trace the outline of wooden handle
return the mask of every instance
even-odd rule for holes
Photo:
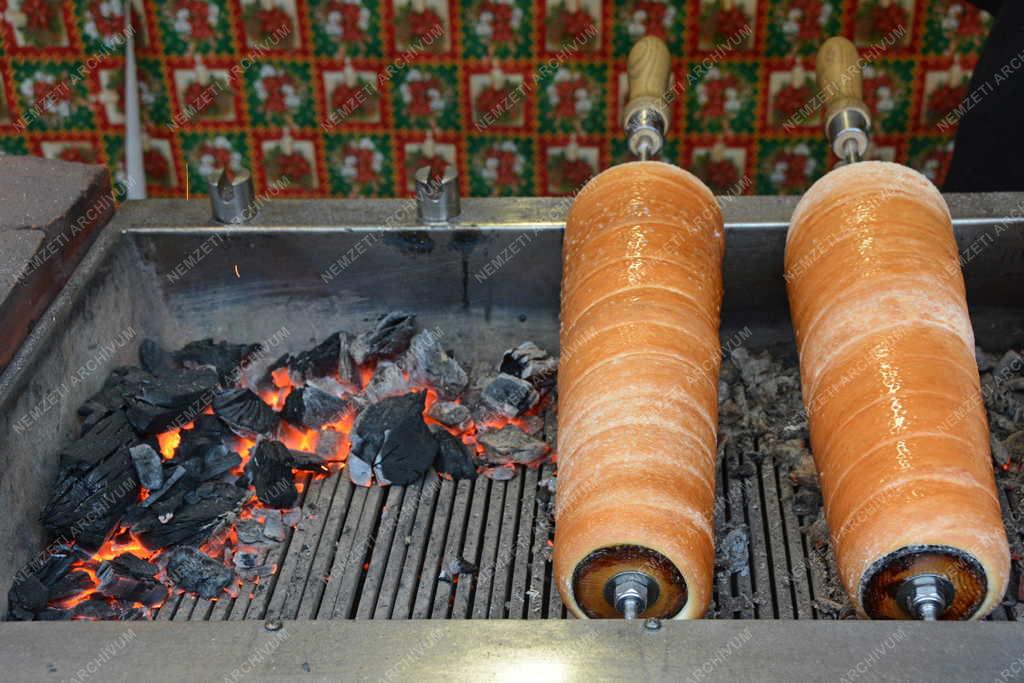
[[[667,47],[663,40],[654,36],[646,36],[636,43],[629,52],[627,69],[629,88],[629,97],[631,101],[640,97],[663,97],[668,87],[671,58]]]
[[[817,54],[816,69],[817,84],[827,106],[825,124],[839,111],[848,108],[860,109],[870,120],[870,113],[863,101],[862,75],[857,49],[854,44],[845,38],[836,36],[829,39],[820,47]]]
[[[664,41],[656,36],[646,36],[637,42],[628,53],[627,70],[629,99],[624,111],[624,123],[637,108],[643,106],[656,108],[668,124],[668,108],[665,102],[665,94],[668,89],[671,61],[670,53]]]

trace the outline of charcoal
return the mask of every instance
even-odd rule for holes
[[[208,449],[202,459],[202,469],[197,478],[201,481],[208,481],[227,473],[241,465],[242,459],[238,454],[229,450],[225,445],[218,445]]]
[[[130,553],[126,553],[101,563],[96,571],[100,584],[98,592],[106,596],[130,603],[140,603],[147,606],[158,606],[167,599],[168,589],[156,578],[158,567]]]
[[[170,513],[154,506],[145,509],[140,518],[132,524],[131,531],[145,547],[152,550],[182,544],[198,546],[207,540],[221,528],[233,522],[242,506],[250,496],[247,490],[222,482],[205,482],[182,497],[179,507]]]
[[[75,548],[67,546],[58,546],[45,557],[41,562],[28,565],[17,574],[8,595],[9,618],[20,620],[31,620],[34,615],[42,611],[50,600],[54,599],[55,589],[69,575],[69,571],[74,563],[82,558]]]
[[[143,369],[135,366],[121,366],[113,370],[108,376],[99,392],[90,397],[78,410],[79,415],[84,418],[82,426],[82,435],[88,432],[101,420],[116,411],[124,410],[127,396],[132,389],[140,385],[142,381],[150,379],[152,375]]]
[[[433,464],[435,470],[442,475],[447,475],[456,482],[463,479],[475,479],[477,475],[475,463],[466,446],[457,438],[442,428],[432,428],[431,430],[438,443],[438,452]]]
[[[250,579],[268,572],[267,568],[261,561],[261,553],[255,548],[248,548],[244,549],[240,549],[233,554],[232,560],[235,571],[241,578]]]
[[[422,330],[413,337],[405,357],[412,381],[416,383],[425,383],[434,388],[442,399],[451,400],[457,398],[467,386],[468,377],[464,369],[444,351],[439,342],[429,330]]]
[[[512,479],[515,475],[516,471],[514,465],[500,465],[492,467],[485,467],[480,472],[483,476],[496,481],[506,481]]]
[[[175,359],[182,365],[189,368],[199,368],[210,367],[216,370],[223,384],[233,384],[233,377],[247,360],[262,349],[259,344],[232,344],[222,341],[217,343],[208,338],[192,342],[173,354]]]
[[[121,447],[135,444],[138,440],[124,412],[118,410],[109,414],[96,423],[94,427],[59,452],[60,467],[88,468],[109,457]]]
[[[121,606],[104,598],[97,596],[77,604],[67,610],[64,619],[73,620],[104,621],[120,621],[125,612]]]
[[[527,381],[538,389],[549,387],[554,384],[557,372],[558,359],[551,356],[532,342],[525,342],[514,348],[507,350],[503,355],[499,369],[501,373],[510,375]]]
[[[351,482],[358,486],[368,487],[372,484],[373,478],[373,470],[371,465],[358,458],[350,458],[347,461],[346,470]]]
[[[277,510],[266,509],[264,513],[276,513],[274,514],[266,514],[264,522],[254,518],[239,520],[236,526],[236,532],[240,543],[249,545],[268,546],[274,545],[286,539],[286,532]]]
[[[415,331],[415,315],[399,311],[394,311],[383,316],[376,321],[374,329],[363,333],[356,337],[352,343],[350,349],[351,356],[357,365],[376,360],[393,358],[403,353],[409,348],[409,344]]]
[[[83,547],[94,550],[101,546],[124,512],[137,498],[141,489],[128,448],[123,446],[90,467],[79,465],[62,468],[41,515],[43,526],[56,534],[75,539]]]
[[[404,373],[396,364],[389,362],[381,362],[376,368],[372,377],[362,393],[372,402],[378,402],[385,398],[406,394],[409,390],[409,385]]]
[[[471,412],[467,407],[458,403],[445,401],[437,401],[432,405],[428,411],[428,416],[444,425],[452,427],[463,428],[468,424],[471,418]]]
[[[295,469],[323,474],[329,473],[328,460],[319,456],[318,454],[294,450],[289,450],[289,455],[288,464],[291,469]]]
[[[173,355],[164,350],[158,343],[151,339],[144,339],[141,343],[139,349],[139,357],[140,363],[143,369],[152,374],[159,374],[171,371],[177,368],[177,363]]]
[[[317,430],[340,419],[345,413],[352,409],[352,405],[349,401],[339,398],[313,387],[300,387],[293,390],[288,396],[281,412],[281,417],[291,424]]]
[[[225,391],[217,394],[213,401],[214,412],[220,418],[234,431],[244,436],[252,436],[271,433],[278,426],[279,415],[257,395],[249,389],[242,388]]]
[[[530,436],[515,425],[510,424],[496,430],[492,429],[481,430],[477,436],[477,440],[485,449],[485,458],[488,463],[495,464],[518,463],[523,464],[532,462],[548,453],[549,448],[546,443]]]
[[[215,415],[202,415],[195,419],[192,429],[184,429],[178,434],[182,437],[174,453],[175,458],[186,460],[193,458],[202,458],[212,447],[232,442],[236,436],[224,422]]]
[[[146,499],[139,505],[145,509],[152,506],[163,498],[186,474],[186,469],[179,465],[172,470],[170,475],[166,476],[163,484],[159,489],[151,491]]]
[[[155,434],[166,431],[170,428],[191,421],[205,409],[212,399],[218,383],[218,376],[214,370],[206,368],[176,370],[170,373],[140,377],[130,386],[126,387],[126,402],[128,419],[139,434]]]
[[[148,444],[140,444],[129,448],[130,456],[142,487],[148,490],[157,490],[163,485],[163,469],[161,456]]]
[[[166,554],[166,576],[177,586],[187,591],[198,594],[201,598],[211,599],[220,595],[234,580],[234,572],[216,560],[194,548],[188,547],[180,547],[172,550]]]
[[[813,516],[817,514],[822,505],[822,497],[820,492],[815,489],[805,488],[797,491],[794,495],[792,505],[793,513],[799,516]]]
[[[331,335],[315,347],[288,359],[287,366],[295,383],[308,382],[313,379],[336,376],[348,384],[355,384],[357,379],[356,368],[349,353],[354,337],[346,331],[340,331]]]
[[[291,466],[291,453],[280,441],[264,440],[255,447],[250,461],[257,498],[266,505],[277,508],[287,508],[295,504],[298,495]]]
[[[509,417],[517,417],[534,406],[539,401],[539,394],[529,382],[514,376],[506,374],[500,374],[485,386],[482,397],[485,404]]]
[[[736,574],[743,576],[747,576],[749,572],[749,541],[746,526],[731,529],[718,544],[718,554],[717,565],[725,572],[731,575]]]
[[[426,396],[425,391],[385,399],[369,406],[360,413],[355,422],[350,435],[352,455],[373,467],[374,473],[379,481],[384,484],[409,485],[422,477],[434,461],[439,446],[422,418]],[[348,467],[352,467],[352,456]]]
[[[226,441],[233,440],[235,435],[223,420],[215,415],[202,414],[196,418],[192,428],[180,431],[180,441],[175,451],[175,460],[180,459],[185,460],[197,457],[204,457],[210,449],[225,445]]]
[[[331,428],[327,428],[319,431],[318,440],[316,446],[316,456],[323,461],[338,460],[344,460],[348,453],[339,452],[343,447],[346,441],[346,435]]]
[[[89,572],[79,569],[75,569],[70,571],[54,584],[49,591],[48,600],[52,603],[68,599],[94,587],[95,583],[93,577]]]

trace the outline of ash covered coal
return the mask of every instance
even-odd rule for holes
[[[533,468],[551,453],[555,432],[555,359],[528,342],[467,368],[442,343],[441,329],[420,330],[412,313],[394,312],[382,316],[359,334],[337,331],[308,350],[282,354],[266,368],[263,345],[202,339],[173,352],[148,339],[139,348],[139,366],[115,368],[99,391],[80,406],[80,436],[59,451],[60,472],[44,508],[43,523],[63,540],[49,549],[41,561],[23,570],[9,592],[9,619],[136,619],[152,616],[174,588],[215,598],[235,583],[256,585],[279,566],[292,526],[324,500],[304,501],[305,485],[315,478],[342,476],[362,485],[409,485],[425,477],[510,479],[526,464]]]

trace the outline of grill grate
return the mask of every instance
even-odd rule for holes
[[[553,535],[545,503],[537,494],[538,481],[553,474],[553,464],[521,471],[507,482],[484,479],[456,482],[429,477],[411,487],[365,488],[352,486],[344,472],[303,482],[302,521],[275,553],[276,574],[263,582],[246,584],[237,597],[214,601],[176,595],[156,613],[159,620],[370,619],[563,618],[567,614],[551,579],[550,544]],[[731,476],[720,456],[716,521],[720,542],[723,531],[744,524],[750,539],[747,574],[718,573],[715,583],[713,613],[717,618],[814,619],[828,616],[814,601],[823,598],[832,563],[812,551],[804,519],[791,512],[792,484],[768,455],[758,466],[757,476]],[[436,580],[441,569],[460,555],[480,567],[473,579],[451,584]],[[989,619],[1015,620],[1014,608],[1001,606]],[[1002,491],[1004,510],[1012,514],[1009,500]]]

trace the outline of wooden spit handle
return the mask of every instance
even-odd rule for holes
[[[860,111],[870,122],[870,113],[863,100],[863,83],[858,51],[854,44],[846,38],[837,36],[829,39],[819,48],[816,61],[816,70],[817,84],[827,106],[825,121],[826,128],[836,114],[846,109],[854,109]]]
[[[628,53],[627,71],[629,94],[628,102],[624,109],[623,126],[636,110],[642,108],[653,108],[661,115],[667,128],[669,120],[669,109],[664,97],[669,85],[671,58],[668,48],[663,40],[654,36],[646,36],[637,42]]]

